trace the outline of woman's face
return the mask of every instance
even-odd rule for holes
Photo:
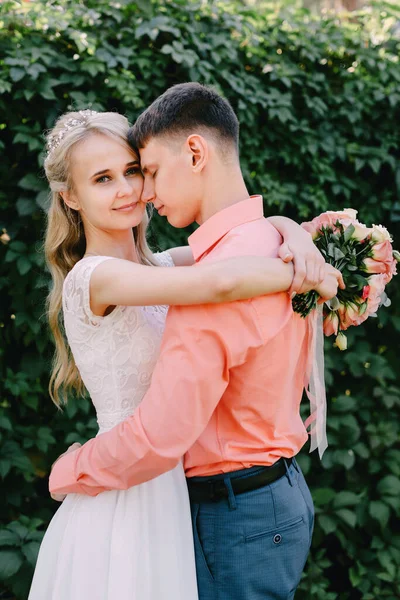
[[[64,196],[64,200],[72,208],[80,211],[83,222],[86,227],[107,231],[121,231],[130,229],[140,224],[144,215],[146,203],[141,200],[143,181],[138,158],[134,153],[117,141],[103,134],[96,133],[77,145],[72,151],[71,160],[71,174],[73,190]]]

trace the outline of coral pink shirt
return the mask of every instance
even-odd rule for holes
[[[205,476],[260,465],[270,465],[280,458],[294,456],[306,442],[308,435],[299,414],[308,357],[307,322],[293,312],[289,295],[285,292],[248,300],[216,305],[186,306],[171,307],[168,313],[160,356],[154,371],[150,388],[133,415],[109,431],[89,441],[76,451],[63,457],[55,464],[50,477],[50,491],[54,493],[80,493],[95,495],[107,489],[125,489],[153,478],[173,468],[183,456],[187,476]],[[280,235],[264,217],[261,196],[255,196],[233,205],[215,214],[192,234],[189,240],[196,262],[209,262],[240,255],[253,255],[276,257],[281,241]]]

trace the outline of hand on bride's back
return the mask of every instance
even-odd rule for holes
[[[51,470],[52,470],[57,461],[62,457],[76,450],[80,447],[81,447],[81,443],[75,442],[67,449],[67,451],[60,455],[53,464],[52,463]],[[61,502],[65,499],[66,495],[64,494],[51,494],[51,498],[59,502]]]

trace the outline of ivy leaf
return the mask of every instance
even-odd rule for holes
[[[19,546],[21,542],[20,538],[19,537],[16,533],[9,530],[5,528],[0,531],[0,546]]]
[[[380,501],[371,501],[369,507],[369,513],[371,517],[379,522],[382,528],[385,528],[389,520],[390,514],[390,510],[387,505]]]
[[[10,69],[10,76],[13,81],[16,82],[20,81],[25,75],[26,73],[24,69],[14,67]]]
[[[23,557],[21,553],[17,550],[8,550],[0,549],[0,580],[5,580],[16,574],[19,570],[23,563]]]
[[[395,495],[400,495],[400,479],[392,475],[387,475],[378,483],[377,490],[379,494],[386,495],[384,494]]]

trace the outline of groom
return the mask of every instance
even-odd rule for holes
[[[118,426],[61,457],[54,465],[50,478],[50,491],[54,494],[80,493],[94,496],[108,489],[125,489],[155,477],[175,467],[183,455],[191,504],[200,600],[288,600],[294,596],[311,544],[314,510],[310,493],[294,457],[309,438],[299,413],[308,362],[307,322],[293,312],[288,293],[281,293],[228,304],[173,307],[169,309],[160,357],[153,374],[151,386],[134,414]],[[263,214],[261,195],[249,197],[240,169],[238,153],[238,121],[229,103],[210,89],[194,82],[168,88],[140,117],[129,133],[130,145],[139,149],[145,181],[143,195],[174,227],[184,227],[195,221],[201,225],[188,239],[196,262],[213,261],[240,254],[276,257],[282,239]],[[318,291],[326,297],[336,295],[337,279],[328,274]],[[308,279],[320,280],[317,267]],[[307,233],[303,243],[313,246]]]

